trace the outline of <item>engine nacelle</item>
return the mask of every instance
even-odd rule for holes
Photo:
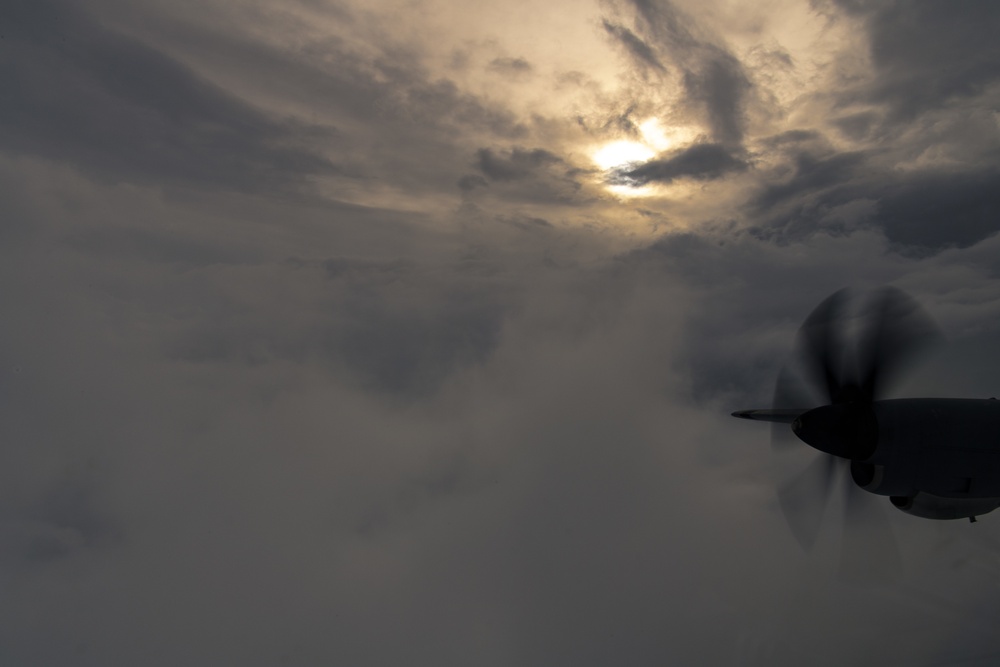
[[[886,496],[911,496],[917,493],[917,489],[912,471],[908,470],[906,465],[887,466],[861,461],[852,461],[850,468],[852,479],[861,488],[871,493]]]
[[[949,498],[936,496],[923,492],[918,492],[911,496],[891,496],[890,500],[895,507],[906,513],[923,518],[942,520],[969,518],[988,513],[1000,506],[1000,498]]]

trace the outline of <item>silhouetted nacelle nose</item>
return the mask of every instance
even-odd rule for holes
[[[840,403],[825,406],[808,411],[797,418],[792,425],[793,431],[800,439],[816,449],[829,454],[851,460],[865,460],[872,456],[877,446],[878,434],[878,425],[874,412],[868,403]]]

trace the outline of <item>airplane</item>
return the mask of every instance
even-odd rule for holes
[[[860,300],[846,287],[827,298],[808,316],[799,331],[797,357],[779,374],[771,409],[736,410],[732,417],[773,423],[776,447],[792,435],[824,455],[778,496],[799,542],[809,543],[808,528],[796,526],[792,518],[803,498],[787,489],[811,487],[810,494],[828,495],[833,466],[849,464],[848,494],[859,488],[868,493],[888,497],[892,506],[912,516],[941,520],[966,518],[971,522],[1000,506],[1000,401],[993,399],[917,398],[885,398],[886,388],[916,356],[942,337],[935,324],[914,299],[895,287],[884,287],[874,291],[863,308],[848,308]],[[813,400],[804,385],[813,385]]]

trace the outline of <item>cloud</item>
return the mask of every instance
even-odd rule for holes
[[[343,259],[324,260],[323,266],[330,278],[342,283],[342,294],[333,305],[337,313],[327,344],[338,362],[357,375],[362,386],[399,394],[426,395],[458,366],[482,363],[497,345],[506,307],[492,286],[437,284],[406,265],[398,262],[384,263],[360,262]]]
[[[484,177],[477,174],[469,174],[461,177],[457,182],[459,189],[464,192],[470,192],[480,187],[488,187],[489,183]]]
[[[918,114],[894,116],[904,97],[878,97],[897,73],[962,71],[967,52],[938,50],[939,71],[902,47],[882,65],[859,57],[858,43],[893,29],[877,17],[892,14],[905,34],[925,34],[929,5],[867,4],[824,17],[794,0],[766,6],[644,1],[538,10],[532,3],[467,7],[430,1],[420,13],[353,5],[98,1],[84,12],[56,3],[23,5],[3,33],[12,94],[0,103],[5,125],[0,152],[0,532],[0,663],[57,665],[546,664],[934,664],[996,653],[996,560],[989,515],[976,525],[917,520],[882,503],[904,558],[896,579],[863,588],[836,578],[842,536],[835,498],[815,552],[803,553],[786,527],[773,493],[786,467],[768,449],[768,431],[729,418],[732,409],[765,407],[801,320],[821,299],[842,286],[898,285],[925,303],[954,341],[903,388],[916,395],[989,396],[1000,368],[1000,236],[995,234],[996,128],[989,74],[956,91],[930,80]],[[651,117],[674,149],[622,176],[649,186],[645,197],[624,197],[588,169],[591,153],[609,141],[640,140]],[[811,461],[804,447],[788,466]],[[990,19],[970,6],[965,20]]]
[[[938,249],[950,246],[967,247],[1000,232],[1000,198],[994,185],[999,174],[995,170],[967,173],[929,172],[916,174],[902,182],[888,188],[880,203],[878,219],[889,239],[904,245],[921,248]]]
[[[25,496],[55,525],[87,525],[55,508],[79,507],[113,525],[120,539],[38,541],[43,557],[23,558],[17,568],[35,568],[7,600],[3,644],[16,656],[42,656],[51,664],[132,662],[157,645],[165,663],[187,654],[198,664],[237,654],[249,665],[340,655],[390,662],[402,658],[460,663],[486,656],[597,665],[613,655],[709,664],[736,653],[755,664],[794,663],[827,638],[828,617],[845,618],[826,651],[833,663],[889,652],[866,634],[874,617],[899,618],[907,660],[937,647],[928,607],[877,589],[844,591],[799,552],[780,521],[766,472],[766,434],[745,432],[725,411],[767,400],[775,368],[800,319],[829,288],[853,281],[911,280],[949,266],[967,270],[969,258],[909,259],[890,256],[876,235],[812,239],[799,254],[731,232],[674,234],[647,248],[587,263],[587,232],[541,240],[575,261],[553,265],[532,245],[477,254],[476,243],[450,243],[436,253],[415,242],[409,250],[287,262],[264,234],[257,262],[183,269],[138,255],[134,269],[108,271],[107,257],[87,247],[58,247],[60,263],[27,293],[2,292],[9,312],[26,312],[21,299],[46,302],[44,330],[88,352],[40,345],[27,319],[4,327],[2,353],[25,368],[2,408],[6,462],[3,508],[14,513]],[[909,549],[904,584],[925,591],[924,567],[968,557],[974,570],[988,562],[953,525],[935,544],[937,555],[921,552],[923,535],[899,516],[893,522]],[[979,575],[943,567],[930,580],[942,582],[943,603],[959,606],[993,597]],[[103,474],[82,475],[91,500],[60,489],[62,463],[94,456]],[[55,602],[65,611],[36,628],[23,613]],[[73,568],[81,583],[44,593],[63,568]],[[30,443],[17,436],[41,410],[61,417],[30,429]],[[206,343],[221,353],[203,356],[175,354],[183,341],[191,351]],[[41,483],[13,483],[36,464]],[[14,262],[8,249],[6,267],[35,264],[35,251]],[[304,233],[297,251],[315,250],[315,236]],[[285,232],[312,228],[291,215]],[[223,628],[204,631],[219,614],[229,619]],[[993,633],[966,628],[973,643]],[[111,188],[99,185],[93,200],[105,201]],[[81,604],[101,614],[74,613]]]
[[[855,152],[816,157],[807,153],[798,154],[795,175],[784,183],[771,184],[759,194],[756,203],[766,226],[783,228],[785,234],[800,234],[816,227],[831,211],[857,211],[834,224],[844,233],[861,226],[876,226],[891,242],[918,252],[938,252],[951,246],[968,247],[1000,231],[997,221],[1000,208],[990,185],[996,179],[993,170],[961,170],[925,169],[899,174],[887,174],[874,168],[871,155]]]
[[[747,163],[736,157],[723,146],[719,144],[697,144],[664,159],[655,159],[636,167],[623,170],[614,177],[616,182],[633,185],[644,185],[652,182],[669,183],[679,178],[691,178],[697,180],[712,180],[720,178],[729,173],[742,171],[748,168]]]
[[[540,169],[561,162],[560,158],[543,149],[528,150],[520,148],[513,148],[505,155],[499,154],[488,148],[482,148],[477,151],[477,165],[484,174],[494,181],[509,181],[525,179],[531,176]]]
[[[729,145],[740,145],[745,131],[745,109],[752,87],[740,61],[721,44],[709,37],[699,35],[703,30],[673,2],[652,2],[637,0],[629,3],[637,13],[637,28],[647,41],[634,40],[641,45],[651,53],[643,57],[659,64],[652,54],[654,45],[657,52],[664,54],[662,58],[680,70],[680,82],[686,94],[686,104],[693,109],[704,110],[712,137],[715,141]],[[610,30],[606,22],[605,29]]]
[[[800,203],[805,195],[832,188],[836,190],[847,187],[864,163],[865,154],[858,152],[843,153],[821,156],[817,156],[807,152],[800,152],[795,159],[795,171],[792,177],[784,183],[769,185],[760,194],[756,203],[762,209],[766,210],[785,202]]]
[[[619,42],[639,63],[661,71],[666,69],[657,57],[652,47],[626,27],[604,20],[602,24],[605,31]]]
[[[334,163],[303,146],[318,130],[274,119],[204,80],[188,67],[148,45],[107,28],[74,5],[59,2],[15,3],[4,33],[11,54],[2,65],[7,88],[0,142],[7,150],[69,161],[113,180],[178,183],[243,190],[295,187],[307,176],[335,172]]]
[[[738,60],[722,50],[710,49],[713,53],[701,66],[700,70],[686,72],[684,79],[685,88],[693,100],[703,103],[708,112],[712,136],[718,141],[728,144],[737,144],[742,140],[744,132],[744,114],[743,105],[751,84],[743,72]]]
[[[1000,17],[1000,9],[991,3],[963,1],[946,8],[934,2],[922,0],[916,2],[887,2],[856,6],[850,3],[837,3],[861,18],[868,31],[875,77],[869,93],[872,100],[890,104],[894,121],[910,119],[933,108],[938,108],[953,99],[975,97],[983,93],[1000,75],[1000,48],[993,37],[993,29]]]
[[[554,153],[541,148],[527,149],[516,146],[508,150],[481,148],[476,151],[476,168],[495,185],[494,191],[500,190],[508,197],[515,200],[533,201],[541,203],[554,202],[570,203],[578,200],[581,186],[576,177],[579,171]],[[472,185],[472,181],[460,181],[459,188],[464,182]],[[472,192],[464,188],[462,192]]]
[[[825,569],[836,555],[803,556],[781,523],[768,476],[767,435],[744,430],[726,411],[767,402],[774,373],[801,317],[832,289],[848,282],[918,281],[955,272],[955,285],[967,285],[996,258],[995,252],[918,259],[892,255],[876,233],[811,238],[793,252],[731,229],[674,234],[635,252],[588,257],[604,241],[598,229],[537,236],[517,247],[488,227],[442,241],[439,233],[397,232],[377,243],[348,234],[345,254],[314,259],[318,238],[304,202],[284,211],[280,245],[264,225],[243,223],[258,249],[255,261],[182,266],[137,253],[130,264],[111,263],[100,246],[67,244],[5,248],[4,271],[33,271],[42,252],[60,259],[25,289],[0,291],[7,312],[28,313],[30,303],[45,303],[41,321],[18,317],[3,327],[0,351],[6,369],[16,360],[22,374],[3,377],[4,484],[5,544],[34,544],[25,552],[9,551],[4,573],[17,572],[21,582],[4,602],[3,644],[12,656],[42,657],[50,664],[126,664],[157,648],[165,665],[186,654],[197,665],[236,655],[247,665],[339,656],[384,661],[546,660],[562,664],[602,664],[608,657],[713,664],[737,653],[753,664],[797,664],[819,642],[833,664],[891,652],[868,633],[874,618],[896,618],[906,660],[947,649],[936,615],[896,590],[915,589],[949,609],[992,604],[977,569],[991,562],[961,526],[943,526],[935,538],[893,514],[908,559],[900,589],[843,589]],[[996,310],[995,287],[962,304],[945,291],[939,298],[980,322]],[[127,206],[111,186],[97,184],[76,206]],[[189,204],[150,197],[132,204],[176,220]],[[963,623],[966,643],[989,647],[993,630]],[[65,463],[90,459],[98,467],[65,477]],[[50,582],[70,568],[80,583],[51,590]],[[37,627],[34,614],[55,603],[62,611]],[[86,540],[88,521],[114,529]],[[65,194],[72,186],[49,174],[48,185]],[[81,215],[76,225],[102,225],[102,216]],[[828,638],[829,618],[840,618],[836,643]],[[49,522],[22,539],[33,516]],[[46,219],[46,234],[60,236],[59,220]]]
[[[488,65],[491,70],[510,75],[517,76],[527,74],[533,71],[533,67],[526,59],[519,57],[515,58],[509,57],[499,57],[492,60]]]

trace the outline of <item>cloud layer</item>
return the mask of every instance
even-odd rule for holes
[[[991,664],[996,654],[996,533],[990,515],[975,525],[921,521],[884,507],[904,560],[893,579],[863,586],[837,577],[841,538],[834,507],[815,551],[803,554],[784,524],[774,485],[810,457],[772,458],[766,431],[727,417],[736,408],[765,407],[800,321],[824,296],[845,285],[896,284],[921,300],[953,340],[900,390],[923,395],[995,396],[999,305],[996,177],[1000,144],[994,10],[982,3],[776,1],[765,6],[641,1],[581,5],[457,8],[448,3],[189,3],[45,0],[3,9],[0,120],[0,308],[0,581],[0,663],[49,665],[382,664],[484,665],[729,664]],[[652,156],[601,170],[593,153],[614,142],[640,143]]]

